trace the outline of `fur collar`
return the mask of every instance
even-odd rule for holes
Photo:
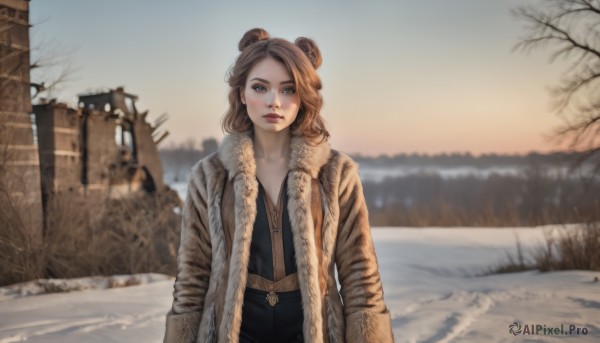
[[[218,153],[220,159],[227,170],[229,179],[233,179],[237,174],[242,173],[252,175],[256,175],[256,165],[254,157],[253,142],[250,130],[243,133],[237,133],[226,135],[223,140]],[[310,145],[303,136],[292,136],[290,146],[290,156],[289,167],[290,171],[299,170],[306,172],[313,178],[317,177],[320,169],[327,161],[331,149],[329,143],[325,142],[315,145]]]

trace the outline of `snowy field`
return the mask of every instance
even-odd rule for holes
[[[593,281],[600,273],[581,271],[573,271],[546,273],[528,272],[488,276],[477,276],[505,256],[507,250],[514,250],[516,234],[526,250],[542,242],[544,228],[520,229],[435,228],[423,229],[395,228],[375,228],[373,231],[385,293],[385,299],[391,311],[396,342],[600,342],[600,282]],[[30,283],[25,286],[0,288],[0,343],[27,341],[32,342],[161,342],[164,330],[164,317],[170,306],[173,278],[151,274],[136,276],[135,280],[124,276],[107,281],[100,279],[85,279],[53,283],[56,288],[74,287],[82,290],[65,293],[40,294],[40,287]],[[542,336],[544,325],[547,331],[562,326],[564,331],[579,329],[579,335]],[[129,283],[142,283],[136,286],[105,289],[108,283],[119,284]],[[523,335],[524,331],[531,331],[531,325],[540,327],[540,335]],[[521,328],[521,334],[514,335],[508,332],[511,325],[516,329]]]

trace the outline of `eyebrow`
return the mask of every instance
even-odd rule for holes
[[[260,78],[254,78],[250,81],[256,80],[265,83],[270,84],[270,82],[264,79]],[[279,84],[294,84],[294,81],[292,80],[285,80],[287,81],[283,81]]]

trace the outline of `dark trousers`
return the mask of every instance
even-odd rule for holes
[[[250,288],[246,288],[244,295],[244,301],[242,311],[242,320],[239,341],[241,343],[303,343],[303,316],[301,295],[300,290],[288,292],[278,292],[279,301],[275,306],[271,306],[266,300],[267,292]]]

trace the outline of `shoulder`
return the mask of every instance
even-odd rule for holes
[[[188,181],[189,185],[197,189],[201,188],[205,188],[209,182],[213,182],[213,180],[219,176],[224,174],[225,170],[217,152],[214,152],[205,157],[201,159],[191,168],[191,172]]]
[[[354,179],[359,179],[359,164],[347,154],[335,149],[331,149],[331,151],[327,161],[320,172],[325,179],[339,183],[345,180]]]
[[[223,169],[223,164],[219,157],[218,152],[213,152],[198,161],[192,168],[192,174],[199,173],[206,173],[207,171]]]
[[[332,168],[344,170],[348,171],[349,170],[358,170],[359,164],[351,157],[345,153],[335,149],[331,149],[331,152],[325,165],[325,168]]]

